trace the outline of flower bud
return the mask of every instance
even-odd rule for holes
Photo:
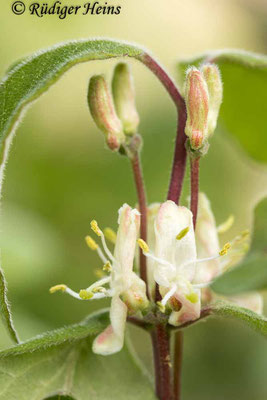
[[[115,106],[118,115],[123,125],[124,133],[127,135],[131,135],[136,134],[139,123],[139,116],[136,109],[135,102],[135,94],[133,78],[129,66],[125,63],[120,63],[115,67],[112,83],[112,89]]]
[[[201,70],[208,87],[209,97],[209,103],[208,126],[208,136],[212,134],[216,128],[218,116],[223,96],[223,87],[219,69],[215,64],[206,64],[202,66]]]
[[[207,84],[199,70],[193,67],[188,70],[187,73],[185,87],[185,99],[187,111],[187,118],[185,132],[188,137],[190,141],[190,145],[193,150],[197,150],[201,148],[205,143],[207,136],[208,121],[209,103],[209,97]]]
[[[125,139],[125,134],[124,136],[122,125],[116,113],[113,102],[112,97],[105,79],[101,74],[97,76],[93,76],[90,80],[88,94],[88,103],[91,114],[97,126],[102,130],[106,137],[107,144],[111,150],[118,150]]]

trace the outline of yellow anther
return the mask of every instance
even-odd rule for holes
[[[91,292],[89,292],[85,290],[80,290],[79,294],[80,298],[84,300],[88,300],[92,298],[93,297],[93,293]]]
[[[109,261],[103,266],[103,271],[107,272],[111,272],[112,271],[112,267]]]
[[[220,234],[224,233],[229,230],[232,226],[234,222],[234,218],[235,219],[233,215],[230,215],[227,220],[220,225],[218,226],[217,231]]]
[[[160,311],[160,312],[165,313],[166,307],[161,303],[163,302],[159,301],[156,303]]]
[[[191,293],[186,295],[186,297],[190,302],[194,304],[197,303],[199,298],[197,293],[191,292]]]
[[[100,237],[102,235],[102,231],[100,229],[96,220],[92,220],[90,224],[91,226],[91,228],[96,235]]]
[[[94,272],[95,276],[99,279],[103,278],[105,275],[102,269],[95,269]]]
[[[179,232],[179,233],[176,237],[177,240],[180,240],[186,236],[189,231],[189,229],[191,228],[187,227],[185,228]]]
[[[66,285],[62,284],[60,284],[55,286],[54,286],[49,289],[50,293],[52,294],[58,291],[60,291],[65,292],[66,290]]]
[[[111,243],[115,244],[116,242],[117,237],[116,233],[110,228],[108,227],[104,229],[104,234],[107,240],[109,240]]]
[[[139,246],[143,251],[144,253],[148,253],[149,251],[149,247],[147,243],[142,239],[141,238],[137,240],[137,242]]]
[[[231,244],[230,243],[226,243],[223,247],[221,251],[219,253],[220,256],[222,256],[226,255],[228,251],[231,247]]]
[[[91,236],[86,236],[85,240],[87,244],[90,249],[95,251],[96,249],[97,251],[98,245]]]
[[[100,286],[95,288],[91,291],[94,293],[101,293],[106,292],[106,289],[104,287]]]
[[[250,234],[249,230],[245,230],[242,232],[241,233],[242,238],[246,238],[251,235]]]

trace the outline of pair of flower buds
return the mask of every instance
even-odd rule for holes
[[[137,133],[139,122],[139,117],[136,109],[135,100],[135,93],[133,79],[128,65],[124,63],[119,63],[115,68],[112,81],[112,95],[103,75],[92,76],[89,84],[88,99],[89,107],[93,118],[96,124],[105,135],[108,146],[112,150],[119,150],[121,146],[127,143],[127,139]],[[187,111],[187,119],[185,132],[189,139],[190,147],[190,151],[202,151],[207,148],[208,140],[216,128],[217,120],[222,99],[223,88],[219,70],[217,66],[213,64],[203,64],[200,69],[193,67],[189,68],[186,74],[184,94]]]

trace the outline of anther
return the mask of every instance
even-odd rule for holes
[[[139,246],[143,251],[144,253],[148,253],[149,251],[149,247],[147,243],[142,239],[141,238],[137,240],[137,242]]]
[[[101,237],[103,233],[102,232],[100,229],[96,220],[92,220],[90,224],[91,226],[91,228],[96,235],[100,237]]]
[[[104,234],[107,240],[108,240],[112,243],[115,244],[116,242],[117,235],[116,234],[111,228],[108,227],[104,229]]]
[[[178,235],[176,237],[177,240],[181,240],[182,239],[186,236],[189,231],[189,229],[191,228],[187,227],[183,229],[178,233]]]
[[[93,297],[93,293],[91,292],[89,292],[85,290],[80,290],[79,294],[80,298],[84,300],[88,300],[92,298]]]
[[[65,286],[67,285],[61,284],[54,286],[49,289],[50,293],[52,294],[58,291],[60,291],[65,292],[67,287]]]
[[[85,239],[86,243],[90,249],[94,251],[98,249],[98,245],[91,236],[87,235]]]
[[[107,272],[111,272],[112,271],[112,267],[109,261],[103,266],[103,271]]]

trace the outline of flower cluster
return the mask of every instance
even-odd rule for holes
[[[95,220],[91,222],[91,227],[102,243],[103,251],[92,237],[88,236],[86,240],[89,247],[93,250],[97,251],[104,265],[103,269],[108,275],[77,293],[64,285],[58,285],[50,289],[52,293],[58,290],[65,292],[80,300],[91,300],[111,297],[110,320],[111,324],[96,338],[93,344],[93,351],[98,354],[107,355],[120,351],[123,345],[125,326],[128,314],[144,314],[152,308],[147,298],[145,284],[133,270],[136,252],[137,242],[148,260],[149,290],[153,298],[155,284],[159,285],[162,300],[157,304],[160,311],[168,316],[168,323],[174,326],[178,326],[198,319],[201,311],[201,305],[217,297],[208,287],[216,277],[240,260],[246,250],[247,238],[246,232],[220,249],[216,224],[207,198],[204,194],[200,194],[199,209],[199,216],[195,233],[193,226],[191,211],[187,207],[177,206],[173,201],[167,201],[161,204],[154,204],[148,209],[149,223],[149,231],[148,244],[139,238],[140,212],[125,203],[119,211],[118,228],[117,234],[108,228],[103,233]],[[262,298],[257,292],[228,299],[259,313],[262,309]],[[114,254],[111,253],[106,243],[105,236],[115,242]]]

